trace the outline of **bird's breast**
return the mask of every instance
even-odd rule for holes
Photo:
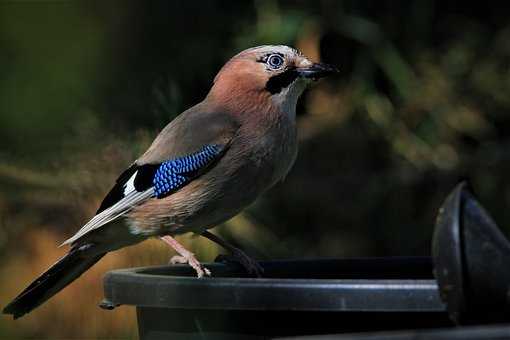
[[[238,152],[243,152],[242,148],[247,146],[246,153],[247,162],[253,169],[250,174],[259,180],[255,181],[260,187],[255,188],[257,192],[266,190],[277,182],[284,178],[294,163],[297,153],[297,135],[294,115],[288,114],[280,114],[272,121],[253,126],[248,125],[246,128],[245,141],[241,142],[241,150]]]
[[[233,139],[229,149],[216,165],[200,177],[194,180],[178,191],[162,199],[152,199],[131,215],[134,226],[150,235],[166,233],[175,234],[192,231],[197,233],[230,219],[251,203],[261,194],[283,178],[292,166],[297,154],[296,128],[294,120],[289,117],[283,117],[270,124],[244,124]]]

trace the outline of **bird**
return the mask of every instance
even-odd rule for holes
[[[157,136],[148,149],[121,174],[104,198],[95,215],[61,245],[70,245],[69,252],[36,279],[3,309],[3,313],[10,314],[16,319],[33,310],[71,283],[109,252],[152,238],[160,238],[178,253],[170,262],[189,264],[196,272],[198,278],[212,274],[195,257],[193,253],[184,248],[174,237],[186,233],[201,235],[229,250],[247,270],[260,276],[263,271],[259,263],[208,230],[240,213],[260,195],[285,178],[296,158],[298,149],[296,121],[296,106],[298,99],[308,85],[321,78],[339,72],[335,66],[312,61],[296,49],[285,45],[264,45],[247,49],[235,55],[219,70],[205,99],[174,118]]]

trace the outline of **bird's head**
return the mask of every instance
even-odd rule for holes
[[[336,67],[321,63],[312,62],[295,49],[284,45],[267,45],[252,48],[242,51],[226,63],[215,78],[213,87],[209,95],[219,100],[249,108],[254,106],[269,105],[291,110],[295,107],[297,100],[307,85],[314,81],[338,71]]]

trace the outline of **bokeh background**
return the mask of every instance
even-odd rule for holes
[[[309,57],[339,66],[341,74],[310,89],[299,104],[300,155],[289,177],[237,217],[215,230],[260,259],[306,257],[428,255],[436,211],[447,194],[460,179],[469,179],[480,198],[505,231],[510,224],[510,162],[510,13],[501,2],[403,1],[275,1],[186,1],[4,2],[0,3],[0,301],[2,306],[66,251],[55,247],[72,234],[91,216],[119,173],[146,148],[160,129],[178,113],[200,101],[206,94],[214,76],[224,62],[240,50],[260,44],[290,44],[300,49]],[[15,323],[4,315],[0,319],[0,338],[136,338],[134,309],[123,306],[110,313],[96,307],[102,297],[102,274],[113,268],[164,264],[173,253],[158,241],[151,241],[111,254],[47,304]],[[186,236],[180,239],[203,260],[211,261],[221,250],[208,241]]]

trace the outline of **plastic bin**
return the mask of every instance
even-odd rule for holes
[[[430,258],[423,257],[415,258],[390,258],[334,259],[277,261],[261,262],[266,274],[264,278],[247,278],[241,268],[233,263],[214,263],[205,265],[213,272],[213,278],[196,279],[192,270],[186,266],[170,266],[139,268],[111,271],[105,277],[105,295],[104,308],[113,308],[118,305],[136,306],[140,339],[262,339],[285,336],[327,334],[351,332],[439,327],[452,325],[445,308],[439,297],[436,281],[432,279],[432,266]]]

